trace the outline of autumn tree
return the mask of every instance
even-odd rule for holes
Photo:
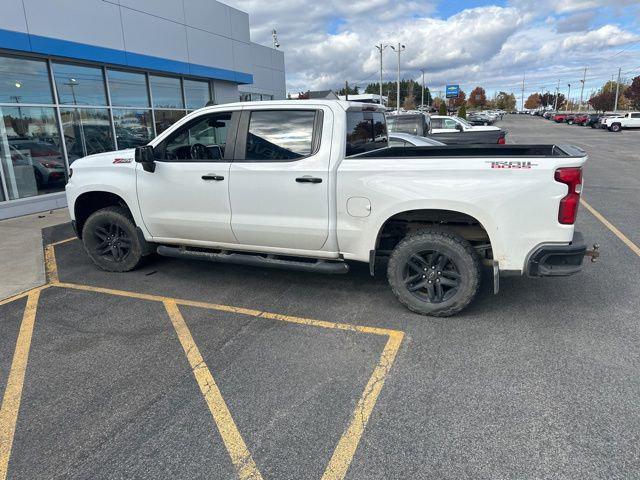
[[[528,109],[535,109],[541,106],[542,104],[542,99],[540,94],[538,93],[534,93],[530,95],[529,96],[525,102],[524,107]]]
[[[485,90],[481,87],[477,85],[471,92],[468,99],[468,102],[471,107],[483,107],[487,104],[487,99]]]
[[[495,104],[496,108],[507,111],[512,111],[516,109],[516,99],[514,93],[507,93],[501,90],[496,97]]]
[[[615,100],[615,93],[608,90],[601,91],[591,96],[588,102],[596,111],[600,111],[604,112],[608,110],[612,110],[614,106]]]
[[[634,109],[640,109],[640,76],[636,76],[632,81],[631,85],[627,89],[625,93],[625,97],[629,100],[630,106]]]
[[[450,104],[455,107],[459,107],[466,103],[466,95],[464,91],[460,90],[457,96],[452,98],[450,98]]]

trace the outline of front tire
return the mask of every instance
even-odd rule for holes
[[[615,132],[617,132],[616,133],[621,131],[621,125],[617,123],[613,124],[612,124],[610,128],[610,131]]]
[[[143,257],[143,247],[137,233],[135,223],[126,209],[118,206],[110,206],[94,212],[85,222],[82,232],[82,238],[85,251],[98,268],[106,271],[117,272],[124,272],[132,270],[139,264]]]
[[[423,230],[406,237],[396,246],[390,257],[387,272],[388,280],[392,290],[400,302],[412,311],[424,315],[446,317],[456,314],[468,306],[478,293],[481,279],[480,261],[476,251],[468,242],[459,236],[447,232]]]

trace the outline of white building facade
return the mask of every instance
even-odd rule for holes
[[[143,145],[187,113],[210,102],[225,103],[241,100],[285,99],[284,52],[250,42],[248,14],[213,0],[4,0],[0,18],[0,211],[0,219],[66,206],[63,191],[72,161],[89,154]]]

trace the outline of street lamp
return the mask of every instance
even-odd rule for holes
[[[379,95],[380,95],[379,102],[381,106],[383,103],[382,97],[383,95],[382,85],[383,81],[383,50],[389,45],[384,45],[383,43],[379,43],[381,44],[375,46],[377,50],[378,49],[380,56],[380,76]]]
[[[570,97],[571,85],[572,84],[568,83],[568,88],[567,105],[567,111],[569,110],[570,102]]]
[[[400,111],[400,74],[401,56],[401,52],[406,48],[404,44],[398,43],[397,47],[391,45],[390,47],[395,51],[397,51],[398,56],[397,79],[397,113],[401,112]]]

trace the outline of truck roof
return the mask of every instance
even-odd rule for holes
[[[282,100],[252,101],[248,102],[235,102],[215,105],[210,107],[233,106],[233,107],[237,106],[250,107],[276,105],[280,107],[284,106],[305,105],[313,104],[314,105],[320,105],[333,106],[338,105],[345,110],[358,110],[385,111],[384,107],[377,104],[351,101],[338,100],[316,99],[292,100],[284,99]]]

